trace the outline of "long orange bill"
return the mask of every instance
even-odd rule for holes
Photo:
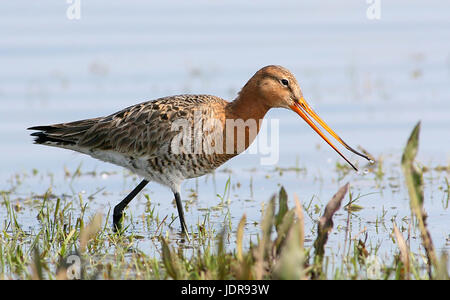
[[[328,126],[312,109],[305,100],[306,99],[302,98],[298,101],[296,101],[294,105],[290,106],[290,108],[303,118],[332,148],[348,163],[357,171],[359,170],[337,149],[326,136],[325,136],[311,119],[310,116],[318,123],[332,136],[346,148],[350,151],[370,161],[372,160],[365,155],[355,150],[349,146]]]

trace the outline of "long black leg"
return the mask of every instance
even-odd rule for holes
[[[123,215],[123,211],[126,207],[137,194],[150,182],[144,179],[141,182],[135,189],[122,200],[119,204],[114,207],[113,220],[113,224],[115,232],[121,228],[121,222]]]
[[[183,232],[185,232],[187,231],[187,227],[185,222],[183,208],[180,195],[179,192],[175,192],[177,193],[174,193],[175,198],[178,212],[179,217],[181,226]]]

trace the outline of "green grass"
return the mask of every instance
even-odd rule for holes
[[[368,195],[355,192],[349,184],[341,184],[335,195],[327,195],[327,205],[319,205],[315,196],[309,201],[300,204],[299,198],[282,187],[264,204],[259,221],[252,223],[259,228],[258,233],[249,235],[246,226],[250,226],[246,215],[242,214],[239,224],[234,228],[231,219],[229,204],[233,186],[230,176],[221,194],[217,195],[219,203],[203,212],[203,217],[189,228],[191,239],[187,239],[170,231],[171,226],[177,224],[175,215],[160,216],[149,194],[143,194],[145,205],[143,216],[136,216],[128,212],[127,221],[128,227],[121,233],[112,232],[109,211],[104,215],[93,211],[90,206],[95,195],[102,192],[101,188],[90,194],[75,193],[72,197],[54,194],[51,185],[43,195],[37,195],[17,201],[16,188],[27,181],[27,175],[14,175],[9,183],[9,189],[0,192],[2,214],[0,234],[0,279],[258,279],[449,279],[447,255],[438,253],[429,237],[425,208],[423,169],[417,167],[415,156],[417,151],[419,130],[416,126],[406,147],[402,166],[404,174],[402,178],[393,178],[401,184],[406,183],[409,193],[412,221],[407,217],[386,220],[387,211],[383,207],[382,214],[371,224],[377,231],[383,228],[391,233],[389,237],[394,247],[389,258],[379,253],[380,241],[370,239],[368,232],[363,228],[358,234],[352,234],[351,229],[354,222],[358,222],[358,212],[367,209],[361,202]],[[344,232],[341,250],[337,253],[326,243],[334,232]],[[378,185],[385,181],[391,182],[383,165],[370,166]],[[25,211],[37,218],[39,226],[32,229],[20,224]],[[448,178],[439,189],[443,195],[441,202],[444,209],[448,206]],[[66,170],[66,175],[71,183],[85,174],[80,166],[73,172]],[[417,231],[420,244],[419,250],[410,250],[410,235]],[[333,219],[337,213],[346,215],[346,225],[334,226]],[[222,225],[212,224],[210,217],[213,212],[221,212]],[[187,208],[196,202],[197,191],[193,189],[186,203]],[[337,164],[337,174],[339,179],[345,178],[347,168]],[[297,168],[276,168],[274,173],[299,172]],[[154,251],[145,251],[138,245],[143,242],[150,243]],[[138,218],[143,225],[141,230],[134,230],[131,226]],[[306,218],[313,220],[313,226],[305,227]],[[32,170],[32,176],[40,176],[39,170]],[[101,175],[89,171],[89,176]]]

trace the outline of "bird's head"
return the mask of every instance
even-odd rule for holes
[[[356,170],[358,169],[341,153],[324,133],[319,129],[318,124],[331,135],[335,139],[350,151],[370,161],[372,160],[365,155],[360,153],[349,146],[317,115],[304,98],[297,80],[291,72],[285,68],[280,66],[270,65],[259,70],[249,81],[243,89],[252,90],[254,98],[268,109],[277,107],[290,109],[296,113],[305,121],[342,157]]]

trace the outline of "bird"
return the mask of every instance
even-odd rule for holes
[[[233,101],[228,101],[219,97],[205,94],[183,94],[165,97],[140,103],[129,107],[107,116],[51,125],[29,127],[28,130],[33,130],[34,143],[67,149],[86,154],[94,158],[123,167],[143,178],[137,187],[113,208],[113,226],[116,231],[121,229],[124,209],[139,192],[150,182],[155,182],[170,188],[174,195],[182,233],[187,231],[180,191],[180,186],[184,180],[198,177],[212,172],[226,162],[247,149],[257,136],[266,113],[273,108],[289,109],[297,114],[339,154],[353,169],[358,170],[338,149],[324,133],[320,130],[319,126],[348,150],[370,161],[369,157],[348,146],[315,112],[305,99],[295,76],[286,68],[276,65],[268,65],[257,71],[242,88]]]

